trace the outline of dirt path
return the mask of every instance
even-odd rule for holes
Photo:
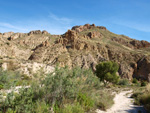
[[[122,92],[116,95],[114,99],[114,104],[111,108],[106,111],[96,110],[97,113],[147,113],[143,107],[144,106],[139,106],[133,105],[133,99],[131,98],[130,97],[132,93],[132,91],[122,91]]]

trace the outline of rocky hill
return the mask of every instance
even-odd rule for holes
[[[95,71],[95,65],[102,61],[106,61],[110,60],[118,62],[119,66],[120,66],[119,71],[119,75],[124,78],[132,79],[133,77],[150,81],[150,43],[146,41],[141,41],[135,40],[123,35],[118,35],[113,33],[106,29],[106,27],[86,24],[83,26],[75,26],[70,30],[68,30],[65,34],[61,35],[52,35],[45,31],[36,30],[38,31],[32,31],[28,33],[16,33],[10,32],[4,33],[0,33],[0,66],[5,69],[16,70],[22,71],[24,73],[30,75],[38,69],[42,68],[44,71],[48,72],[52,70],[54,66],[58,63],[62,66],[66,65],[70,67],[79,66],[82,68],[91,68]]]

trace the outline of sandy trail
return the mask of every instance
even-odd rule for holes
[[[121,93],[117,94],[116,95],[114,99],[114,104],[111,108],[106,111],[96,110],[97,113],[147,113],[143,107],[144,106],[139,106],[133,105],[133,99],[131,98],[130,97],[132,93],[131,89],[130,91],[122,91]]]

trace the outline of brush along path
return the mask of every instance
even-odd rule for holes
[[[144,108],[143,106],[139,106],[133,105],[133,99],[129,97],[132,95],[132,91],[131,90],[129,91],[122,91],[121,93],[117,94],[116,95],[114,99],[114,104],[111,108],[106,111],[96,110],[97,113],[147,113]]]

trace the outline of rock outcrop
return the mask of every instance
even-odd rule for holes
[[[12,34],[13,36],[14,32],[7,32],[2,34],[4,35],[1,37],[5,38],[9,38]]]
[[[32,35],[35,34],[33,35],[37,34],[41,34],[43,33],[39,30],[34,30],[36,31],[31,31],[27,34],[30,35]]]
[[[2,38],[3,34],[1,32],[0,34],[0,38]]]
[[[144,57],[140,59],[137,63],[137,68],[135,69],[134,76],[139,79],[141,79],[148,80],[150,83],[150,58],[148,57]]]
[[[137,49],[143,48],[150,47],[150,43],[146,41],[141,40],[143,41],[132,40],[134,41],[129,42]]]
[[[111,40],[115,42],[119,42],[118,43],[126,46],[131,48],[138,49],[150,47],[150,43],[146,41],[141,40],[143,41],[141,41],[130,39],[127,40],[123,38],[118,37],[120,38],[115,37],[114,36]]]
[[[92,31],[94,32],[91,32],[87,35],[91,38],[98,38],[102,37],[102,34],[100,32]]]
[[[42,34],[46,35],[49,34],[45,29],[44,31],[43,29]]]
[[[15,40],[15,39],[23,37],[25,35],[22,33],[15,33],[9,37],[8,40]]]
[[[107,30],[106,27],[100,26],[95,26],[95,24],[89,25],[91,24],[86,24],[82,26],[76,26],[72,27],[72,30],[74,30],[78,32],[82,32],[82,31],[90,29],[97,28],[105,30]]]

